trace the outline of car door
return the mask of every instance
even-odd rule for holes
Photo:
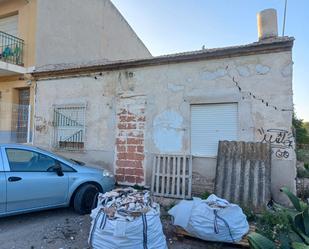
[[[0,214],[2,214],[6,212],[6,179],[4,169],[1,153],[1,149],[0,151]]]
[[[58,176],[57,173],[52,170],[52,167],[56,165],[57,160],[47,155],[33,150],[16,148],[5,148],[4,152],[7,165],[10,171],[6,172],[7,190],[7,212],[11,212],[51,207],[64,205],[67,201],[68,193],[68,176],[65,172],[63,176]]]

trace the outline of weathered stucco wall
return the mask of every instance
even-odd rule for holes
[[[83,101],[87,104],[86,127],[86,142],[84,154],[78,154],[91,164],[96,162],[113,168],[122,182],[132,182],[132,178],[125,179],[124,176],[133,176],[133,182],[150,184],[150,178],[153,154],[159,153],[176,154],[190,153],[190,105],[205,103],[238,103],[238,139],[242,141],[262,141],[271,142],[274,146],[272,159],[272,191],[275,199],[279,199],[279,188],[285,185],[295,190],[295,165],[294,140],[291,134],[291,125],[293,104],[292,99],[292,63],[291,52],[281,52],[277,53],[253,55],[223,59],[217,59],[183,63],[136,68],[128,70],[105,72],[100,76],[94,76],[65,79],[38,81],[37,85],[36,108],[35,143],[49,148],[53,130],[52,123],[52,108],[54,104],[67,103],[73,103]],[[212,191],[215,176],[216,158],[193,157],[193,191],[197,192]],[[136,163],[126,164],[120,161],[125,160]]]
[[[129,59],[151,57],[150,53],[119,12],[109,0],[93,0],[89,1],[79,0],[38,0],[37,35],[36,65],[39,67],[44,65],[70,63],[76,64],[87,63],[90,61],[95,61]]]

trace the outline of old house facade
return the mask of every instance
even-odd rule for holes
[[[30,73],[34,70],[39,70],[44,68],[54,69],[54,65],[77,65],[93,63],[99,61],[106,61],[134,59],[151,57],[150,53],[118,11],[109,0],[93,0],[90,5],[88,1],[76,0],[72,1],[68,0],[31,0],[27,1],[21,0],[0,0],[0,142],[31,142],[33,134],[33,125],[32,118],[35,110],[34,101],[35,84],[31,80]]]
[[[179,155],[193,155],[193,193],[213,191],[216,169],[218,141],[223,140],[262,142],[272,143],[272,158],[271,185],[273,197],[277,200],[281,200],[280,187],[286,186],[295,191],[295,164],[294,139],[292,133],[293,96],[292,91],[292,54],[293,38],[272,36],[268,38],[263,31],[259,41],[248,45],[205,50],[151,58],[125,61],[116,61],[81,67],[57,68],[57,70],[40,70],[32,74],[36,84],[36,109],[34,143],[45,148],[56,149],[61,153],[90,163],[103,166],[113,170],[119,183],[150,185],[154,154]],[[81,129],[84,133],[82,138],[78,136]],[[71,133],[64,133],[71,128]]]

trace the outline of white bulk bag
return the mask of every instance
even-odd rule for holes
[[[88,242],[95,249],[167,249],[166,240],[162,228],[160,217],[159,204],[155,209],[153,208],[148,212],[130,221],[124,218],[109,219],[99,206],[91,212],[92,224]]]
[[[182,201],[167,212],[174,217],[173,224],[180,226],[192,235],[201,239],[210,241],[231,242],[239,242],[245,234],[249,231],[249,225],[245,215],[242,210],[238,205],[230,203],[226,200],[219,198],[215,195],[211,195],[205,201],[199,198],[195,198],[191,201]]]

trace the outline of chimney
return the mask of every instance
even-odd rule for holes
[[[259,40],[265,40],[263,39],[273,38],[278,36],[278,30],[277,17],[277,13],[275,9],[265,9],[257,14],[258,35]]]

